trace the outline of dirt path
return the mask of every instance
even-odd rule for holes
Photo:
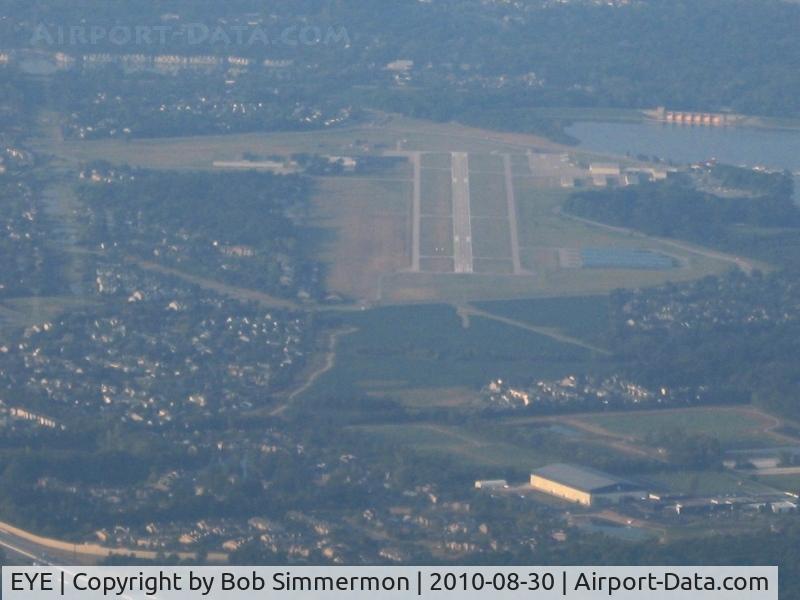
[[[574,417],[567,416],[559,419],[559,422],[591,434],[595,436],[597,442],[626,454],[655,460],[659,462],[666,462],[666,457],[661,454],[655,449],[638,445],[639,440],[635,438],[611,432],[601,427]]]
[[[800,444],[800,438],[776,431],[787,424],[786,420],[780,417],[766,413],[759,409],[750,407],[746,408],[731,407],[731,409],[767,422],[763,427],[757,427],[750,431],[753,433],[763,433],[779,440],[793,444]]]
[[[452,430],[445,427],[433,424],[426,424],[426,425],[421,426],[444,437],[449,437],[458,441],[464,443],[473,448],[479,448],[487,446],[489,444],[477,440],[469,436]]]
[[[610,356],[612,354],[609,350],[595,346],[582,340],[567,335],[554,328],[542,327],[532,325],[485,311],[470,305],[458,306],[457,310],[462,319],[466,316],[474,316],[481,317],[526,330],[537,334],[542,335],[563,343],[581,347],[606,356]]]
[[[272,416],[278,416],[284,413],[291,405],[295,400],[307,391],[325,374],[332,370],[336,364],[336,360],[338,343],[341,337],[357,332],[357,328],[351,327],[350,328],[342,329],[331,332],[328,336],[327,349],[323,360],[319,367],[312,371],[301,385],[292,391],[288,396],[286,401],[269,413]]]

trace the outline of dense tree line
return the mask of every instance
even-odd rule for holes
[[[148,74],[127,78],[121,70],[90,71],[78,78],[72,72],[59,83],[60,101],[97,124],[110,116],[134,127],[136,136],[313,127],[293,117],[295,107],[312,105],[323,110],[378,108],[439,120],[456,120],[505,129],[536,131],[560,137],[560,120],[534,116],[541,107],[636,108],[664,105],[675,109],[720,110],[783,116],[800,116],[800,77],[792,58],[800,53],[797,29],[800,24],[800,8],[795,3],[753,0],[647,1],[619,7],[584,2],[556,3],[545,2],[491,3],[463,0],[424,3],[406,0],[376,7],[368,3],[309,0],[271,8],[271,32],[307,23],[324,31],[331,27],[347,30],[346,43],[285,45],[229,44],[189,46],[178,36],[170,36],[157,53],[241,54],[260,64],[264,57],[295,60],[296,65],[280,75],[258,69],[239,75],[236,85],[227,90],[222,72],[212,79],[185,75],[176,79]],[[94,4],[34,2],[14,6],[15,22],[4,23],[9,39],[28,46],[35,24],[117,24],[128,15],[130,23],[158,25],[165,9],[182,14],[186,23],[199,22],[211,27],[245,13],[258,15],[265,9],[261,3],[250,0],[222,5],[177,1],[151,8],[98,7]],[[263,110],[214,117],[158,108],[202,96],[213,102],[259,102]],[[397,85],[384,66],[397,58],[414,60],[410,85]],[[119,53],[127,48],[102,39],[92,50]],[[133,52],[154,50],[131,45]]]
[[[714,164],[710,170],[710,175],[719,181],[722,186],[746,191],[767,197],[791,198],[794,192],[793,180],[788,173],[767,172],[753,169],[748,169],[725,164]]]
[[[677,176],[664,181],[635,186],[577,193],[572,195],[565,204],[565,210],[571,214],[609,224],[630,228],[661,237],[670,237],[719,246],[728,245],[731,226],[744,225],[759,227],[788,227],[800,225],[800,212],[793,200],[791,179],[789,174],[769,176],[762,180],[745,169],[732,170],[736,175],[725,176],[727,181],[751,187],[757,186],[757,195],[753,197],[724,198],[696,189],[683,177]]]
[[[772,261],[783,269],[766,274],[756,272],[749,276],[735,271],[718,278],[713,276],[696,282],[638,291],[619,291],[612,298],[613,344],[630,373],[651,386],[705,386],[724,402],[755,402],[792,417],[800,416],[800,405],[795,401],[800,390],[795,358],[800,350],[800,268],[800,212],[794,202],[792,180],[789,174],[767,173],[719,165],[710,171],[722,186],[746,191],[748,195],[723,198],[694,188],[686,176],[635,187],[576,193],[565,203],[567,212],[601,222],[630,228],[649,234],[682,239]]]
[[[643,381],[653,386],[706,386],[725,403],[755,402],[775,411],[795,417],[800,416],[800,405],[797,401],[800,385],[797,375],[796,357],[800,349],[800,322],[797,311],[800,301],[800,275],[794,271],[785,270],[763,275],[757,272],[751,277],[735,271],[719,278],[710,277],[691,284],[673,285],[637,292],[619,291],[613,297],[612,319],[615,324],[614,346],[630,372]],[[668,320],[642,321],[657,314],[672,314]],[[630,321],[652,323],[645,327],[628,325]]]

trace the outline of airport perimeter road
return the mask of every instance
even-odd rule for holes
[[[471,225],[468,153],[452,153],[452,171],[453,183],[452,187],[453,199],[454,254],[455,273],[473,273],[473,259]]]

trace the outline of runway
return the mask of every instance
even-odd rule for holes
[[[513,266],[513,271],[516,276],[524,273],[521,263],[519,244],[519,240],[517,216],[516,202],[513,184],[513,178],[511,158],[507,153],[503,157],[509,223],[510,229],[511,251]]]
[[[454,250],[454,273],[474,273],[471,224],[469,174],[468,153],[452,153],[452,175]]]

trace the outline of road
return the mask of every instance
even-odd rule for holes
[[[52,559],[57,558],[51,556],[44,552],[42,548],[30,542],[20,538],[0,528],[0,547],[5,553],[8,564],[27,565],[37,564],[44,565],[49,565],[53,564]],[[68,556],[60,556],[61,562],[69,562]]]
[[[473,257],[471,223],[468,153],[456,152],[452,155],[452,177],[454,244],[454,255],[455,273],[473,273]]]
[[[142,550],[137,548],[109,547],[94,543],[83,543],[77,544],[67,541],[44,537],[0,521],[0,545],[9,556],[10,562],[49,564],[97,564],[104,558],[114,555],[131,556],[138,559],[149,560],[158,560],[159,554],[156,550]],[[230,555],[220,552],[211,552],[206,555],[207,563],[226,564]],[[197,560],[197,553],[180,551],[173,553],[183,560]]]
[[[505,185],[507,198],[509,222],[510,226],[511,251],[513,266],[513,271],[516,276],[524,273],[521,263],[520,255],[516,201],[513,183],[512,163],[510,155],[506,154],[503,157],[505,177]]]

